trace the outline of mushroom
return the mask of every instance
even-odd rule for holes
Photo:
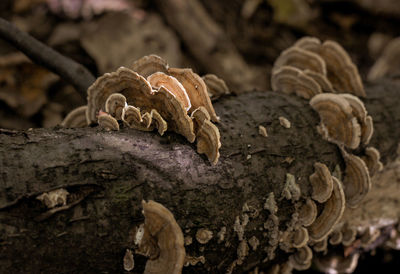
[[[157,128],[160,135],[163,135],[167,128],[167,123],[154,108],[150,113],[147,112],[142,115],[141,116],[140,109],[133,106],[128,106],[123,109],[122,115],[122,119],[126,125],[127,125],[131,128],[138,129],[144,131],[151,131]]]
[[[86,116],[87,106],[85,105],[74,109],[65,117],[61,124],[62,127],[69,128],[76,128],[85,127],[89,124],[87,124]]]
[[[105,103],[105,109],[107,113],[108,113],[116,119],[121,120],[123,108],[127,105],[125,96],[119,93],[115,93],[110,95],[107,99]]]
[[[146,249],[145,245],[155,245],[158,251],[158,256],[154,256],[154,250],[146,264],[144,273],[181,273],[185,259],[184,236],[172,213],[162,205],[156,202],[150,200],[149,202],[142,201],[143,209],[143,213],[145,217],[143,237],[141,239],[139,243],[139,248]]]
[[[201,77],[195,73],[191,69],[169,68],[168,71],[169,74],[174,77],[182,84],[186,91],[191,103],[191,108],[189,111],[189,113],[193,112],[196,109],[201,106],[205,107],[208,112],[210,116],[212,121],[217,122],[219,121],[219,117],[217,116],[213,107],[210,99],[207,92],[207,87],[205,83]]]
[[[208,94],[211,99],[211,100],[215,100],[219,98],[221,96],[227,94],[229,94],[229,90],[225,82],[225,81],[213,74],[207,74],[202,76],[202,78],[205,83],[207,87]]]
[[[168,69],[168,65],[167,62],[160,57],[156,55],[148,55],[150,56],[145,56],[135,61],[130,67],[131,69],[141,75],[145,78],[154,73],[159,72],[167,73]]]
[[[273,66],[273,71],[277,70],[283,66],[289,66],[297,68],[301,70],[308,69],[319,73],[323,75],[327,74],[326,66],[324,60],[317,54],[313,52],[305,50],[301,48],[297,47],[290,47],[282,52],[275,62]]]
[[[341,97],[345,98],[350,105],[351,106],[353,115],[357,118],[357,120],[361,126],[361,142],[364,144],[368,144],[372,136],[373,132],[373,125],[372,118],[371,116],[367,116],[367,110],[366,110],[363,102],[357,97],[351,94],[340,94]]]
[[[355,240],[356,239],[357,231],[355,227],[351,227],[348,225],[344,225],[341,231],[342,235],[342,243],[344,246],[348,246],[352,244]]]
[[[361,157],[361,158],[365,163],[368,168],[369,173],[371,177],[377,172],[382,171],[383,167],[383,165],[381,161],[380,160],[380,154],[378,150],[376,148],[372,147],[367,147],[364,152],[365,154],[366,155]]]
[[[321,45],[321,41],[317,38],[315,37],[305,36],[297,40],[293,46],[294,47],[302,48],[302,49],[313,52],[319,52]]]
[[[326,237],[321,240],[314,243],[313,247],[314,251],[319,252],[323,252],[327,251],[328,239],[327,237]]]
[[[301,227],[293,231],[291,237],[291,242],[293,247],[295,248],[299,248],[304,247],[307,243],[309,239],[308,230],[302,226]]]
[[[324,238],[331,232],[333,228],[339,221],[343,214],[345,207],[345,198],[343,190],[342,184],[336,177],[332,177],[333,189],[331,197],[324,203],[324,207],[322,211],[318,216],[314,222],[308,228],[310,238],[315,241],[320,241]]]
[[[162,86],[167,89],[170,93],[174,94],[177,99],[182,103],[186,110],[187,112],[191,107],[191,103],[189,99],[188,95],[185,89],[182,85],[176,78],[172,76],[168,76],[168,75],[162,72],[156,72],[147,77],[147,80],[154,89],[158,89]]]
[[[289,256],[289,262],[295,270],[304,270],[308,269],[311,265],[312,259],[313,257],[312,250],[306,245],[296,250],[298,251],[294,254]]]
[[[341,233],[340,229],[337,229],[335,230],[330,234],[329,239],[329,243],[332,245],[338,245],[342,242],[343,236],[342,231]]]
[[[319,130],[323,137],[332,142],[354,149],[358,147],[360,143],[361,130],[360,125],[357,121],[356,117],[353,116],[352,112],[352,108],[346,99],[337,94],[327,93],[315,95],[310,101],[310,104],[313,109],[318,112],[321,119]]]
[[[162,136],[167,129],[167,123],[158,112],[157,110],[153,109],[152,109],[150,113],[151,118],[152,116],[152,121],[154,125],[158,130],[158,133]]]
[[[320,73],[307,69],[302,72],[305,74],[305,75],[310,77],[316,82],[317,82],[323,92],[326,92],[337,93],[334,89],[332,85],[326,76]]]
[[[312,224],[315,220],[317,216],[317,207],[314,201],[309,198],[306,199],[306,200],[301,206],[298,212],[299,212],[299,222],[304,226],[308,226]]]
[[[346,164],[344,180],[343,179],[345,198],[346,196],[346,203],[351,207],[355,207],[364,198],[371,188],[371,182],[370,177],[367,166],[363,160],[359,157],[355,155],[346,152],[342,149],[342,155]]]
[[[213,232],[207,229],[203,228],[200,228],[196,233],[196,237],[197,241],[201,244],[205,244],[209,242],[212,238],[213,236]]]
[[[295,176],[289,173],[287,173],[286,176],[286,182],[282,191],[281,195],[285,198],[289,200],[292,200],[297,201],[300,197],[301,193],[299,185],[296,182]]]
[[[317,161],[314,165],[315,172],[309,177],[312,187],[312,198],[320,203],[326,202],[328,200],[332,193],[333,185],[332,181],[332,177],[329,170],[326,165],[318,162]]]
[[[50,209],[55,207],[58,206],[65,206],[67,203],[67,197],[69,193],[66,189],[62,188],[58,188],[60,189],[53,190],[42,194],[36,197],[41,202],[46,205],[46,207]]]
[[[397,37],[389,42],[386,47],[385,47],[381,56],[374,64],[371,68],[368,74],[367,78],[369,81],[373,81],[384,76],[388,74],[392,71],[398,69],[398,66],[400,58],[400,37]]]
[[[97,121],[100,127],[101,127],[108,131],[113,130],[119,130],[119,125],[117,120],[113,117],[107,113],[100,110],[98,115],[98,119]]]
[[[288,66],[283,66],[278,69],[274,70],[271,77],[271,86],[273,91],[278,91],[282,92],[286,94],[290,94],[294,93],[298,96],[302,97],[306,99],[310,99],[317,94],[322,93],[321,88],[316,81],[312,78],[303,73],[300,69],[294,67]]]

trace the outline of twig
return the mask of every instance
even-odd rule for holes
[[[28,34],[20,30],[11,23],[0,17],[0,38],[2,38],[29,57],[33,62],[44,67],[57,74],[62,78],[73,85],[85,98],[87,89],[95,80],[95,78],[85,67],[69,58],[64,56],[36,39]]]

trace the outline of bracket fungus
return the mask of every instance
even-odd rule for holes
[[[361,131],[360,125],[357,120],[353,115],[353,111],[351,106],[346,99],[337,94],[327,93],[315,95],[310,101],[311,107],[319,114],[321,121],[319,128],[319,132],[323,135],[323,137],[332,142],[354,149],[358,147],[360,143]]]
[[[299,219],[300,223],[304,226],[308,226],[312,224],[315,220],[317,216],[317,206],[313,200],[309,198],[307,198],[305,202],[300,206],[299,211]]]
[[[306,245],[297,250],[293,255],[289,256],[289,262],[294,269],[299,270],[304,270],[308,269],[311,265],[313,254],[311,248]]]
[[[305,74],[305,75],[311,77],[320,87],[323,92],[337,93],[337,91],[335,91],[331,83],[326,76],[320,73],[307,69],[302,72]]]
[[[368,168],[369,173],[371,177],[375,174],[383,169],[383,165],[381,161],[380,160],[380,153],[376,148],[372,147],[367,147],[364,152],[365,154],[366,155],[361,157],[361,158],[366,164]]]
[[[59,206],[65,206],[67,203],[67,197],[69,194],[69,192],[63,188],[58,189],[54,190],[41,194],[35,198],[37,199],[43,203],[46,207],[50,209]]]
[[[121,120],[123,108],[127,105],[125,96],[119,93],[115,93],[110,95],[107,99],[105,103],[105,108],[106,112],[118,120]]]
[[[340,229],[336,229],[338,230],[334,230],[329,236],[329,243],[332,245],[338,245],[342,242],[343,236],[342,231],[341,233]]]
[[[292,232],[292,246],[295,248],[299,248],[304,247],[307,243],[309,239],[308,231],[305,227],[301,226],[300,228],[296,229]]]
[[[286,181],[283,189],[281,194],[282,196],[283,197],[289,200],[293,200],[296,201],[300,198],[301,192],[299,185],[296,183],[296,179],[295,176],[289,173],[287,173],[286,176]]]
[[[207,87],[208,94],[211,99],[211,100],[215,100],[222,96],[223,95],[229,94],[229,90],[224,80],[220,78],[213,74],[207,74],[202,76],[202,78],[205,83]]]
[[[119,130],[119,125],[117,120],[113,117],[107,113],[100,110],[98,116],[97,121],[100,127],[101,127],[108,131],[111,130]]]
[[[145,217],[144,228],[143,234],[138,244],[140,249],[146,250],[146,245],[153,245],[157,250],[159,254],[149,254],[150,257],[146,264],[144,273],[181,273],[185,259],[184,236],[172,213],[162,205],[151,200],[147,202],[143,201],[143,213]]]
[[[297,68],[289,66],[283,66],[278,69],[272,72],[271,81],[271,86],[273,91],[278,91],[282,92],[286,94],[290,94],[294,93],[298,96],[302,97],[306,99],[310,99],[317,94],[322,93],[321,87],[318,84],[314,79],[308,76],[301,70]]]
[[[369,174],[368,169],[364,161],[359,157],[355,155],[346,152],[342,149],[342,153],[345,163],[346,163],[345,174],[343,181],[344,187],[344,191],[346,199],[346,203],[351,207],[355,207],[366,195],[370,191],[371,187],[371,182]]]
[[[344,246],[348,246],[352,244],[355,240],[357,235],[357,231],[355,227],[351,227],[347,225],[343,226],[343,227],[341,231],[342,233],[342,243]]]
[[[320,203],[326,202],[330,197],[332,193],[333,186],[331,173],[330,172],[327,166],[321,163],[318,162],[314,164],[314,166],[315,172],[309,177],[312,187],[312,198]]]
[[[331,197],[323,204],[323,208],[322,212],[318,215],[316,219],[308,228],[310,238],[315,241],[320,241],[327,236],[331,232],[333,228],[339,221],[343,214],[345,207],[345,198],[342,184],[336,177],[332,177],[333,189]]]
[[[87,106],[85,105],[77,108],[76,108],[70,112],[68,114],[64,119],[61,124],[62,127],[69,128],[76,128],[85,127],[89,124],[87,124],[86,116]]]
[[[168,69],[168,65],[166,61],[160,57],[156,55],[149,55],[141,58],[135,61],[129,68],[146,78],[152,74],[158,72],[160,72],[167,73]]]

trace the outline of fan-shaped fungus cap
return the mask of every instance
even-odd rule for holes
[[[309,177],[312,187],[312,198],[317,201],[321,203],[326,202],[329,198],[331,196],[333,187],[332,178],[331,174],[327,166],[324,164],[318,162],[314,164],[314,166],[315,172]]]
[[[297,250],[293,255],[289,256],[289,261],[293,268],[297,270],[304,270],[308,269],[311,265],[311,262],[313,257],[312,250],[306,245]]]
[[[202,78],[206,85],[209,96],[212,100],[216,99],[225,94],[229,94],[229,90],[225,82],[225,81],[213,74],[207,74],[203,76],[202,77]]]
[[[377,172],[382,170],[383,169],[383,165],[381,161],[380,160],[380,153],[376,148],[372,147],[367,147],[365,150],[365,156],[360,157],[362,158],[362,159],[366,164],[368,168],[370,176],[372,176]]]
[[[132,106],[127,106],[123,108],[122,117],[123,122],[131,128],[145,128],[143,121],[141,113],[139,108]]]
[[[196,237],[197,241],[201,244],[205,244],[209,242],[212,238],[213,236],[213,232],[207,229],[201,228],[196,233]]]
[[[110,95],[107,99],[105,103],[105,109],[107,113],[108,113],[116,119],[121,120],[123,108],[126,106],[126,100],[125,96],[119,93],[115,93]]]
[[[119,125],[117,120],[113,117],[107,113],[102,111],[99,111],[98,119],[97,121],[100,127],[104,128],[106,130],[119,130]]]
[[[299,228],[294,230],[292,234],[291,241],[293,247],[296,248],[300,248],[306,245],[309,239],[308,230],[302,226]]]
[[[332,245],[339,245],[342,241],[343,235],[341,231],[339,230],[334,230],[329,236],[329,243]]]
[[[366,95],[358,70],[356,66],[352,61],[350,57],[340,44],[334,41],[327,40],[323,43],[321,47],[320,54],[326,64],[327,70],[327,75],[334,88],[335,89],[342,92],[348,92],[361,97],[365,97]]]
[[[152,109],[150,113],[150,115],[152,118],[152,122],[155,126],[157,129],[159,134],[162,136],[167,129],[168,128],[167,123],[158,112],[154,109]]]
[[[316,72],[307,69],[302,72],[305,74],[305,75],[310,77],[316,82],[317,82],[323,92],[326,92],[337,93],[334,89],[332,85],[326,76],[320,73]]]
[[[367,116],[367,111],[365,107],[363,102],[357,97],[351,94],[340,94],[341,97],[345,98],[350,105],[351,106],[353,115],[357,118],[358,121],[361,126],[361,142],[364,144],[368,144],[372,136],[373,132],[373,125],[372,118],[371,116]]]
[[[301,192],[299,185],[296,182],[295,176],[289,173],[287,173],[286,176],[286,182],[282,191],[282,196],[289,200],[293,200],[297,201],[300,198]]]
[[[220,134],[218,128],[214,124],[207,120],[205,120],[201,127],[197,132],[196,137],[197,135],[197,152],[201,154],[205,154],[210,162],[214,165],[217,163],[220,155],[219,152],[219,148],[221,147],[220,138]]]
[[[382,77],[389,73],[392,70],[398,68],[400,57],[400,36],[390,41],[387,45],[383,51],[382,55],[375,63],[371,68],[367,76],[368,80],[372,81]]]
[[[315,220],[317,216],[317,207],[314,201],[309,198],[306,199],[306,200],[301,206],[299,210],[299,221],[302,225],[307,226],[311,225]]]
[[[331,196],[326,202],[322,211],[316,219],[313,224],[308,227],[309,233],[310,238],[316,241],[320,241],[330,233],[335,225],[336,225],[342,216],[345,208],[345,198],[342,185],[340,181],[336,178],[332,176],[333,187],[333,191]]]
[[[304,36],[296,41],[296,43],[292,46],[295,47],[302,48],[302,49],[310,51],[317,53],[319,52],[321,45],[321,41],[317,38],[316,37]]]
[[[168,75],[162,72],[156,72],[147,77],[147,80],[154,89],[158,89],[162,86],[167,89],[170,93],[174,94],[177,99],[181,102],[187,111],[191,108],[191,104],[189,98],[185,89],[182,85],[176,78],[172,76],[168,76]]]
[[[283,66],[278,69],[272,72],[271,81],[271,86],[273,91],[278,91],[282,92],[286,94],[290,94],[294,93],[298,96],[302,97],[306,99],[310,99],[317,94],[322,93],[321,87],[319,86],[317,82],[310,77],[306,75],[299,69],[294,67],[288,66]]]
[[[171,212],[161,204],[150,200],[149,202],[142,202],[145,219],[144,229],[148,234],[156,243],[156,244],[159,249],[159,256],[153,259],[150,258],[147,262],[144,273],[181,273],[184,262],[185,256],[184,239],[183,234],[180,228]]]
[[[342,228],[341,233],[342,231],[342,243],[344,246],[348,246],[352,244],[356,238],[357,232],[356,228],[355,227],[351,227],[347,225],[346,225]]]
[[[207,87],[205,83],[201,77],[195,73],[191,69],[169,68],[168,71],[169,74],[174,77],[182,84],[186,91],[190,100],[192,106],[188,113],[190,113],[196,109],[201,106],[205,107],[210,115],[212,121],[217,122],[219,121],[219,119],[215,112],[210,99],[207,92]]]
[[[167,62],[160,57],[156,55],[149,55],[141,58],[135,61],[130,67],[131,69],[141,75],[145,78],[154,73],[159,72],[167,73],[168,69],[168,65]]]
[[[86,116],[87,106],[85,105],[86,106],[81,106],[71,111],[64,119],[61,124],[62,127],[69,128],[76,128],[85,127],[89,124],[87,124]]]
[[[317,54],[313,52],[302,49],[298,47],[290,47],[282,52],[275,62],[273,66],[273,71],[277,70],[283,66],[288,66],[295,67],[301,70],[308,69],[319,73],[323,75],[327,74],[326,66],[324,60]]]
[[[321,121],[320,130],[321,128],[325,138],[332,142],[345,145],[347,147],[354,149],[358,147],[360,143],[361,128],[356,118],[352,113],[352,108],[346,99],[337,94],[327,93],[315,95],[310,101],[311,107],[319,114]]]
[[[346,202],[351,208],[359,204],[369,191],[371,187],[371,182],[369,173],[367,167],[365,163],[360,157],[347,153],[342,150],[343,157],[346,164],[344,180],[343,179],[345,198],[346,196]]]
[[[319,252],[323,252],[327,250],[328,240],[328,238],[326,237],[324,238],[323,239],[319,241],[314,243],[313,247],[314,251]]]

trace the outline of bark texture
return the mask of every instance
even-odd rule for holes
[[[326,164],[332,172],[337,164],[344,166],[338,147],[323,140],[314,128],[319,122],[319,116],[309,107],[308,102],[299,98],[271,92],[254,92],[236,96],[224,97],[214,104],[221,121],[218,125],[221,133],[221,156],[217,166],[211,166],[204,156],[197,154],[195,144],[190,144],[182,137],[169,133],[162,137],[155,134],[126,129],[116,132],[105,132],[95,128],[73,129],[36,129],[22,132],[0,130],[0,264],[6,273],[63,273],[122,272],[125,250],[133,247],[133,235],[136,227],[143,222],[141,201],[152,199],[164,205],[173,213],[185,236],[193,242],[186,246],[186,254],[194,257],[205,256],[205,263],[184,267],[183,273],[225,272],[238,257],[238,235],[234,228],[235,221],[246,211],[250,219],[244,230],[244,238],[249,239],[254,236],[260,241],[257,249],[250,248],[242,264],[232,268],[234,272],[242,273],[258,265],[261,269],[286,260],[289,255],[278,250],[274,261],[265,260],[269,238],[262,226],[270,213],[262,208],[270,191],[280,198],[287,172],[293,174],[301,188],[302,200],[310,196],[311,188],[308,178],[313,171],[313,164],[318,161]],[[367,109],[374,119],[375,132],[371,144],[380,150],[385,165],[395,161],[400,135],[399,84],[386,81],[367,86],[368,99],[364,100]],[[42,193],[63,187],[70,193],[67,205],[57,212],[48,210],[36,197]],[[295,205],[286,199],[278,199],[280,226],[284,227],[290,222]],[[195,234],[200,227],[213,231],[213,237],[206,245],[196,242]],[[141,273],[147,259],[140,255],[134,255],[135,263],[134,272]],[[280,115],[292,122],[289,130],[278,123]],[[268,129],[268,137],[261,136],[257,131],[260,124]],[[221,242],[219,233],[224,226],[227,232]]]

